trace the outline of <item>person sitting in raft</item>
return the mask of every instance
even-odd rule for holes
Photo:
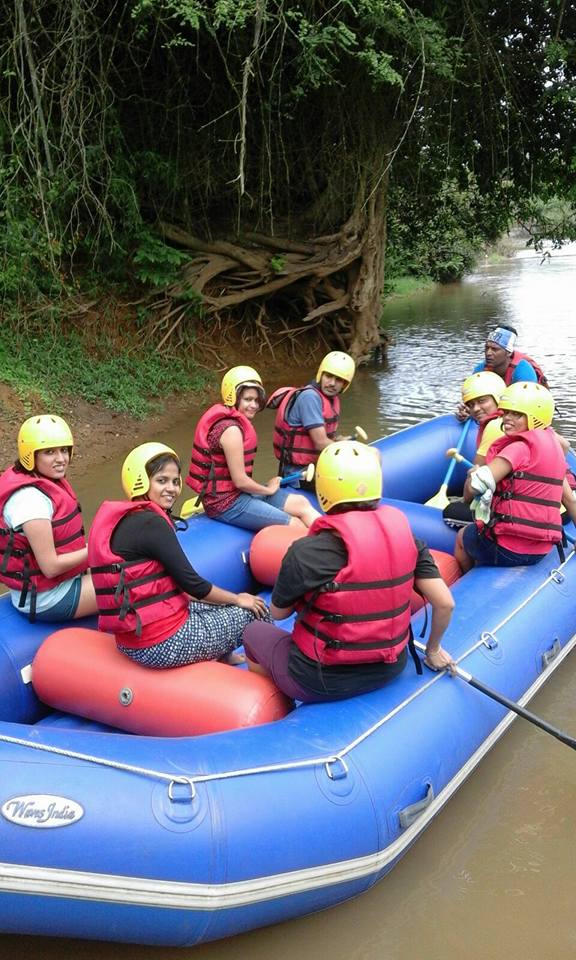
[[[457,415],[461,421],[470,417],[478,423],[477,448],[473,464],[480,465],[485,463],[486,452],[494,441],[503,435],[501,414],[498,401],[506,386],[501,377],[490,371],[481,371],[473,374],[464,380],[461,387],[462,400]],[[449,526],[458,527],[474,521],[474,517],[469,504],[460,499],[451,501],[443,510],[443,518]]]
[[[249,670],[272,677],[277,686],[290,697],[305,702],[338,700],[376,689],[398,676],[407,664],[407,647],[411,641],[411,592],[414,585],[432,605],[432,624],[426,648],[426,663],[434,669],[450,668],[454,661],[439,643],[450,621],[455,602],[424,542],[413,538],[407,518],[396,508],[380,505],[383,472],[376,451],[356,441],[340,441],[323,450],[318,459],[315,478],[317,497],[326,516],[318,518],[305,536],[293,542],[284,557],[272,595],[271,616],[280,621],[296,610],[298,614],[291,634],[271,624],[252,624],[244,631],[244,644]]]
[[[469,503],[475,498],[476,521],[458,532],[455,555],[464,570],[468,570],[474,565],[531,565],[540,561],[562,537],[561,506],[563,502],[570,518],[576,521],[576,501],[565,477],[566,465],[564,454],[557,436],[550,425],[554,414],[554,401],[549,391],[540,384],[529,382],[511,384],[499,398],[504,436],[493,443],[487,452],[485,465],[470,471],[464,490],[464,499]]]
[[[280,475],[286,476],[316,462],[321,451],[334,442],[338,432],[340,412],[340,395],[348,389],[355,373],[355,362],[351,356],[341,351],[333,351],[324,356],[318,368],[315,380],[302,387],[283,387],[276,390],[268,400],[267,406],[277,410],[273,438],[274,451],[279,463]]]
[[[190,564],[177,539],[171,509],[181,490],[180,460],[171,448],[161,443],[149,442],[134,448],[124,461],[121,478],[127,501],[102,503],[94,518],[88,541],[88,554],[97,595],[99,615],[98,628],[114,634],[118,649],[132,660],[151,668],[163,669],[209,660],[225,659],[229,662],[238,662],[233,652],[241,642],[242,629],[252,620],[267,615],[266,606],[261,599],[248,593],[236,594],[214,585],[200,576]]]
[[[548,388],[548,382],[541,368],[531,357],[515,349],[517,337],[517,330],[513,327],[501,324],[492,331],[488,336],[485,343],[485,359],[475,367],[474,372],[485,370],[490,370],[502,377],[507,385],[518,382],[537,382]]]
[[[223,376],[221,387],[222,402],[211,406],[201,417],[196,427],[189,471],[186,482],[198,495],[208,516],[221,522],[255,531],[269,525],[299,524],[308,527],[319,514],[305,497],[280,489],[280,476],[274,477],[264,485],[254,480],[252,474],[258,439],[253,424],[254,417],[265,405],[265,395],[261,379],[256,370],[248,366],[236,366]]]
[[[487,450],[494,441],[503,435],[501,412],[499,408],[499,399],[506,388],[505,381],[497,374],[487,370],[474,373],[463,381],[461,388],[462,403],[459,410],[466,415],[462,419],[470,417],[478,423],[477,448],[474,463],[478,465],[484,464]]]
[[[66,475],[72,457],[74,441],[69,426],[61,417],[54,415],[37,415],[27,419],[20,428],[18,435],[18,460],[0,476],[0,582],[10,588],[12,603],[17,610],[27,615],[30,621],[59,621],[79,618],[96,612],[96,601],[91,576],[87,571],[88,557],[80,506]]]

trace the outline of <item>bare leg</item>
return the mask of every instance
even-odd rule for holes
[[[474,565],[474,561],[467,553],[463,545],[464,528],[458,531],[454,554],[455,557],[459,563],[464,573],[470,570]]]
[[[293,517],[301,521],[305,527],[309,527],[320,515],[318,511],[311,505],[307,498],[299,494],[290,494],[287,498],[284,506],[284,510]]]
[[[259,664],[254,661],[250,660],[249,657],[246,657],[246,661],[248,666],[248,670],[257,674],[264,676],[270,676],[270,674]]]

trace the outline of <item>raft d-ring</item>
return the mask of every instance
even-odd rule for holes
[[[565,580],[565,576],[563,572],[557,568],[553,568],[550,573],[550,578],[558,584],[562,584]]]
[[[168,789],[168,797],[171,803],[192,803],[195,798],[197,793],[194,781],[188,778],[182,777],[183,778],[174,779],[170,781]],[[175,796],[173,788],[175,784],[189,787],[189,793],[182,796]]]
[[[346,778],[349,772],[349,769],[344,759],[336,756],[329,759],[324,765],[328,777],[333,780],[338,780]]]
[[[480,638],[487,648],[491,650],[495,649],[498,645],[498,640],[495,635],[488,631],[483,631]]]

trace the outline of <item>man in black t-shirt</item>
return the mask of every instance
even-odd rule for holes
[[[352,441],[340,441],[324,449],[319,457],[316,473],[316,492],[326,516],[314,522],[307,536],[294,542],[285,556],[272,596],[271,613],[275,620],[287,618],[294,610],[299,611],[292,635],[269,624],[252,624],[244,631],[244,644],[250,669],[271,676],[286,694],[304,702],[340,699],[380,687],[400,673],[407,662],[406,649],[410,635],[410,597],[414,584],[432,606],[432,624],[426,648],[426,661],[434,670],[452,666],[452,657],[440,647],[440,640],[449,623],[454,603],[424,542],[413,539],[406,517],[397,509],[379,506],[382,482],[380,462],[376,450]]]

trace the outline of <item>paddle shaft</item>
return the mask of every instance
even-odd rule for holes
[[[468,683],[468,684],[524,719],[538,727],[558,740],[573,749],[576,749],[576,738],[571,737],[566,733],[556,728],[544,720],[535,715],[516,702],[509,699],[503,695],[484,684],[467,672],[458,667],[455,674]]]
[[[456,448],[456,454],[460,454],[462,448],[472,421],[470,418],[464,423]],[[448,467],[442,486],[447,488],[453,473],[456,466],[456,458],[454,457]]]
[[[476,466],[472,462],[466,458],[454,448],[450,448],[448,455],[452,457],[455,462],[462,463],[470,468]]]
[[[307,467],[289,475],[282,477],[280,482],[280,486],[284,486],[295,480],[300,480],[304,479],[310,482],[314,474],[314,469],[310,470],[310,468],[315,466],[311,463]]]

